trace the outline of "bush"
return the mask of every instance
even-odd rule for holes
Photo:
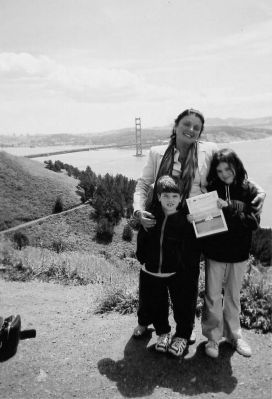
[[[114,230],[114,225],[109,220],[105,218],[100,218],[102,219],[98,220],[96,227],[96,238],[101,241],[106,242],[107,242],[111,241],[113,236]]]
[[[101,314],[113,311],[123,314],[128,314],[132,313],[136,311],[138,306],[138,292],[127,291],[121,288],[117,288],[119,289],[114,289],[108,292],[102,301],[98,306],[95,312],[97,314]]]
[[[19,281],[23,282],[30,281],[33,279],[33,271],[28,267],[24,265],[23,264],[21,260],[18,261],[18,262],[13,265],[9,265],[8,269],[7,267],[7,272],[4,274],[4,278],[8,276],[8,280],[11,281]]]
[[[21,249],[24,247],[28,245],[29,245],[29,241],[28,237],[24,234],[20,232],[15,232],[13,236],[13,240],[15,244],[16,249],[22,250]]]
[[[201,316],[203,309],[204,305],[205,287],[205,261],[202,261],[200,264],[200,273],[198,285],[198,295],[197,299],[196,316],[199,317]]]
[[[241,314],[240,318],[242,327],[249,329],[254,329],[258,332],[265,333],[272,332],[272,275],[271,271],[264,267],[260,270],[256,267],[251,258],[250,260],[247,272],[244,278],[241,295]]]
[[[60,240],[54,240],[52,243],[52,248],[55,252],[59,253],[64,251],[65,249],[65,245],[63,241],[59,239]]]
[[[272,264],[272,229],[270,228],[259,228],[253,232],[251,251],[252,255],[262,263],[262,265],[269,266]]]
[[[62,283],[62,284],[69,285],[71,284],[76,285],[86,285],[90,282],[85,278],[79,275],[78,271],[76,269],[72,271],[71,271],[67,268],[65,263],[61,265],[53,264],[41,271],[37,274],[35,275],[36,279],[37,277],[43,281],[58,281]]]
[[[57,198],[54,205],[53,209],[53,213],[59,213],[63,211],[63,203],[61,197],[57,197]]]
[[[125,241],[131,242],[133,237],[133,231],[130,225],[128,224],[126,224],[123,229],[122,238]]]

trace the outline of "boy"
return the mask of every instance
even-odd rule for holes
[[[182,237],[186,221],[186,217],[182,211],[178,209],[181,201],[181,198],[177,182],[172,176],[162,176],[157,183],[157,187],[158,205],[153,213],[156,218],[156,225],[145,231],[143,227],[140,228],[137,239],[137,249],[136,254],[139,261],[143,266],[141,270],[141,283],[139,288],[141,300],[144,302],[144,307],[139,307],[138,316],[138,328],[142,328],[147,325],[153,323],[158,338],[155,347],[156,350],[162,352],[168,352],[176,356],[180,356],[185,353],[189,341],[181,336],[181,315],[180,306],[181,302],[180,291],[181,293],[179,272],[182,267],[183,245],[183,241]],[[176,323],[176,331],[175,336],[171,338],[169,319],[169,307],[168,292],[172,301],[174,318]],[[140,309],[145,309],[145,315]]]

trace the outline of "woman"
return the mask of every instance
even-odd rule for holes
[[[138,218],[143,227],[147,229],[155,225],[156,221],[152,213],[152,207],[147,206],[148,193],[154,184],[152,204],[156,199],[156,181],[163,175],[168,174],[178,178],[179,182],[182,206],[186,208],[186,198],[201,194],[206,192],[207,176],[213,155],[218,149],[216,144],[208,142],[201,142],[199,139],[204,128],[204,117],[199,111],[192,109],[187,109],[176,118],[168,146],[151,147],[146,165],[143,170],[142,177],[138,180],[134,196],[134,213]],[[200,255],[200,245],[195,237],[192,225],[188,223],[184,231],[186,252],[184,261],[185,267],[180,273],[180,284],[182,292],[182,305],[183,323],[182,334],[183,342],[180,343],[185,352],[193,329],[197,299]],[[152,323],[145,307],[145,295],[140,276],[139,296],[138,325],[134,331],[134,336],[140,336],[145,333],[148,325]],[[259,213],[264,201],[265,194],[261,188],[257,187],[258,194],[252,204],[256,206]],[[183,352],[179,350],[180,355]]]

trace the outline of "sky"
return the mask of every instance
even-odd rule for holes
[[[0,0],[0,134],[38,134],[99,132],[134,126],[136,117],[141,117],[142,127],[164,126],[170,124],[182,110],[192,107],[199,109],[208,118],[214,117],[225,118],[229,117],[244,118],[272,116],[272,0],[16,0]]]

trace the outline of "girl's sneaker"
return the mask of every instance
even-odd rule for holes
[[[252,351],[248,343],[242,338],[238,338],[237,340],[233,339],[231,341],[227,340],[239,354],[243,355],[241,356],[249,357],[252,355]]]
[[[155,349],[160,352],[164,352],[163,353],[167,352],[169,345],[171,341],[171,333],[166,333],[158,336],[157,342],[155,345]]]
[[[187,339],[179,337],[174,337],[169,347],[168,352],[177,357],[179,357],[186,353],[188,349],[188,344],[189,344]]]
[[[136,338],[139,338],[145,335],[148,329],[148,327],[146,326],[137,325],[134,330],[133,332],[133,336]]]
[[[207,355],[212,358],[217,358],[219,354],[219,346],[217,342],[210,340],[206,343],[205,347],[205,351],[206,355]]]

